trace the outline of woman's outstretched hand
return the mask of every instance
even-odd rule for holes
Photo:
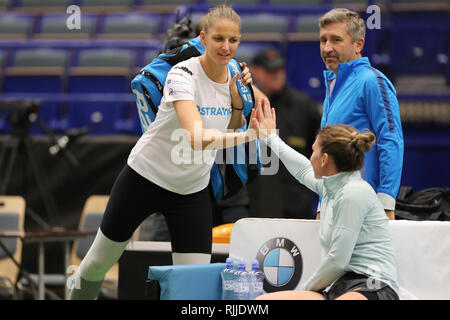
[[[251,119],[249,127],[256,130],[259,137],[264,138],[273,133],[276,133],[276,114],[274,108],[270,108],[270,102],[265,99],[261,99],[257,101],[256,108],[253,109],[251,115]]]

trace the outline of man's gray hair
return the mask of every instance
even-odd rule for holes
[[[354,12],[344,8],[337,8],[331,10],[322,16],[319,20],[319,27],[322,28],[327,25],[332,23],[339,22],[345,22],[347,26],[347,31],[352,38],[353,42],[359,39],[364,39],[366,31],[365,30],[365,23],[363,19],[359,15],[357,12]]]

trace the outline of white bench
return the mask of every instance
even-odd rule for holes
[[[276,278],[277,267],[267,268],[272,269],[271,274],[265,273],[270,279],[273,286],[278,285],[281,290],[283,286],[296,285],[291,289],[296,289],[309,278],[321,261],[323,254],[319,240],[319,221],[310,220],[248,218],[236,222],[231,232],[230,249],[230,256],[236,260],[243,259],[249,262],[258,257],[261,262],[271,252],[271,260],[278,253],[285,268],[279,273],[280,277]],[[399,295],[401,299],[450,299],[450,222],[426,221],[422,222],[399,220],[389,222],[393,240],[400,290]],[[296,267],[289,280],[289,269],[289,265]],[[299,252],[302,258],[298,260]]]

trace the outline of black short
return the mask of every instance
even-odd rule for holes
[[[387,284],[378,280],[372,279],[366,276],[352,272],[348,272],[334,282],[330,288],[324,290],[320,293],[324,295],[327,300],[333,300],[346,293],[351,292],[357,292],[365,296],[369,300],[399,300],[397,293]]]
[[[160,187],[138,174],[126,164],[113,185],[109,200],[100,227],[104,235],[113,241],[122,242],[130,239],[134,232],[146,217],[155,212],[164,213],[172,242],[172,252],[183,253],[211,253],[212,243],[212,206],[209,188],[187,195],[183,195],[172,192]]]

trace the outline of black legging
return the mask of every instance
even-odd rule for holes
[[[126,165],[120,173],[113,186],[100,228],[104,235],[113,241],[122,242],[130,239],[132,235],[145,218],[155,212],[162,212],[166,219],[172,243],[172,252],[183,253],[203,253],[210,254],[212,245],[212,210],[210,194],[207,188],[193,194],[181,195],[162,188],[143,177]]]

